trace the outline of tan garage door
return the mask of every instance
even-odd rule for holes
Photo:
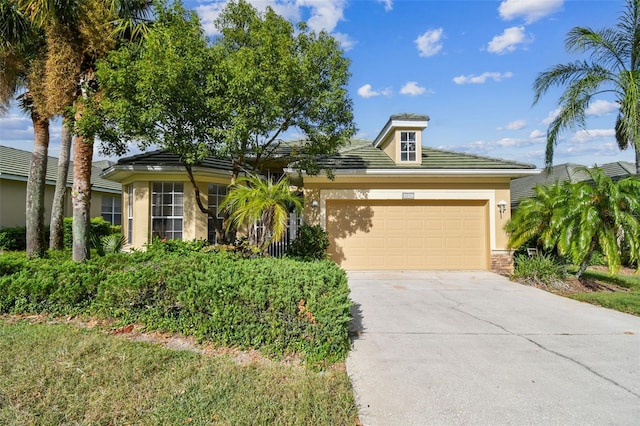
[[[348,270],[413,269],[432,269],[467,270],[488,268],[488,240],[487,201],[365,201],[359,200],[339,201],[327,200],[327,230],[330,240],[329,252],[332,259]]]

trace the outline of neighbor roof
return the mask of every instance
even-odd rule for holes
[[[535,165],[476,155],[449,151],[422,146],[422,164],[398,165],[383,151],[373,146],[371,141],[363,140],[352,140],[350,145],[346,146],[336,155],[324,157],[319,160],[319,164],[323,167],[338,170],[390,169],[401,170],[411,169],[424,170],[507,170],[519,169],[524,170],[535,169]]]
[[[4,179],[22,181],[27,181],[31,162],[32,152],[26,151],[4,146],[0,146],[0,179]],[[93,164],[92,172],[91,183],[94,190],[117,193],[121,193],[121,185],[115,182],[100,177],[103,168],[96,165],[103,166],[110,163],[103,161]],[[48,185],[55,185],[58,171],[58,158],[54,157],[48,156],[47,163],[47,169],[45,178]],[[73,166],[71,162],[67,179],[67,187],[71,187],[73,180]]]
[[[538,185],[545,186],[568,181],[573,183],[590,179],[589,174],[580,168],[586,167],[581,165],[572,163],[566,163],[558,165],[552,167],[549,172],[545,171],[538,175],[523,177],[515,179],[511,181],[511,204],[512,208],[516,208],[523,199],[531,197],[535,195],[534,187]],[[599,166],[604,172],[608,176],[615,180],[621,179],[629,176],[635,174],[635,163],[621,161],[604,164]]]

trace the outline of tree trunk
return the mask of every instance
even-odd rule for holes
[[[90,255],[89,247],[90,213],[91,189],[91,172],[93,152],[93,141],[86,139],[82,136],[76,135],[73,142],[73,177],[72,194],[73,216],[72,236],[73,244],[72,248],[73,260],[77,262],[81,262],[89,259]]]
[[[62,250],[64,245],[63,240],[63,230],[64,208],[69,165],[70,153],[72,139],[71,124],[67,118],[63,118],[61,145],[61,150],[58,162],[58,171],[55,190],[52,207],[50,227],[50,249],[58,250]]]
[[[36,113],[32,111],[31,116],[34,128],[34,145],[27,184],[26,195],[26,249],[28,257],[43,257],[45,253],[44,199],[45,185],[49,139],[49,120],[41,117]]]
[[[583,274],[586,270],[588,266],[592,256],[595,251],[597,247],[597,241],[595,237],[594,237],[591,242],[587,253],[581,264],[577,273],[576,274],[576,278],[580,279]]]
[[[635,150],[635,155],[636,173],[638,175],[640,175],[640,146],[636,146],[638,145],[636,143]]]

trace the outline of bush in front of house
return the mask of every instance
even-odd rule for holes
[[[559,289],[563,286],[562,281],[567,275],[566,267],[562,264],[552,254],[538,254],[531,256],[519,254],[515,256],[514,263],[514,272],[512,277],[517,280],[532,285],[548,285]]]
[[[140,323],[150,330],[177,332],[221,345],[258,349],[271,356],[280,357],[295,353],[303,357],[308,365],[317,367],[344,360],[350,346],[348,331],[351,305],[345,272],[330,262],[302,262],[291,259],[260,258],[246,259],[233,254],[193,252],[188,255],[153,251],[109,255],[94,258],[82,264],[58,258],[53,261],[48,259],[28,260],[13,253],[0,254],[0,313],[41,313],[59,315],[83,315],[117,319],[124,323]]]
[[[22,251],[26,250],[26,227],[12,227],[8,228],[0,229],[0,249],[4,250],[17,251]]]
[[[319,225],[310,225],[304,224],[299,228],[297,237],[290,245],[287,251],[287,256],[304,260],[315,260],[326,259],[327,255],[327,249],[329,246],[329,241],[327,232]]]

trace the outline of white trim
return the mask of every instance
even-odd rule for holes
[[[398,127],[402,127],[414,129],[418,129],[421,131],[428,127],[428,120],[389,120],[383,129],[373,141],[373,146],[377,148],[386,138],[390,132],[392,128]]]

